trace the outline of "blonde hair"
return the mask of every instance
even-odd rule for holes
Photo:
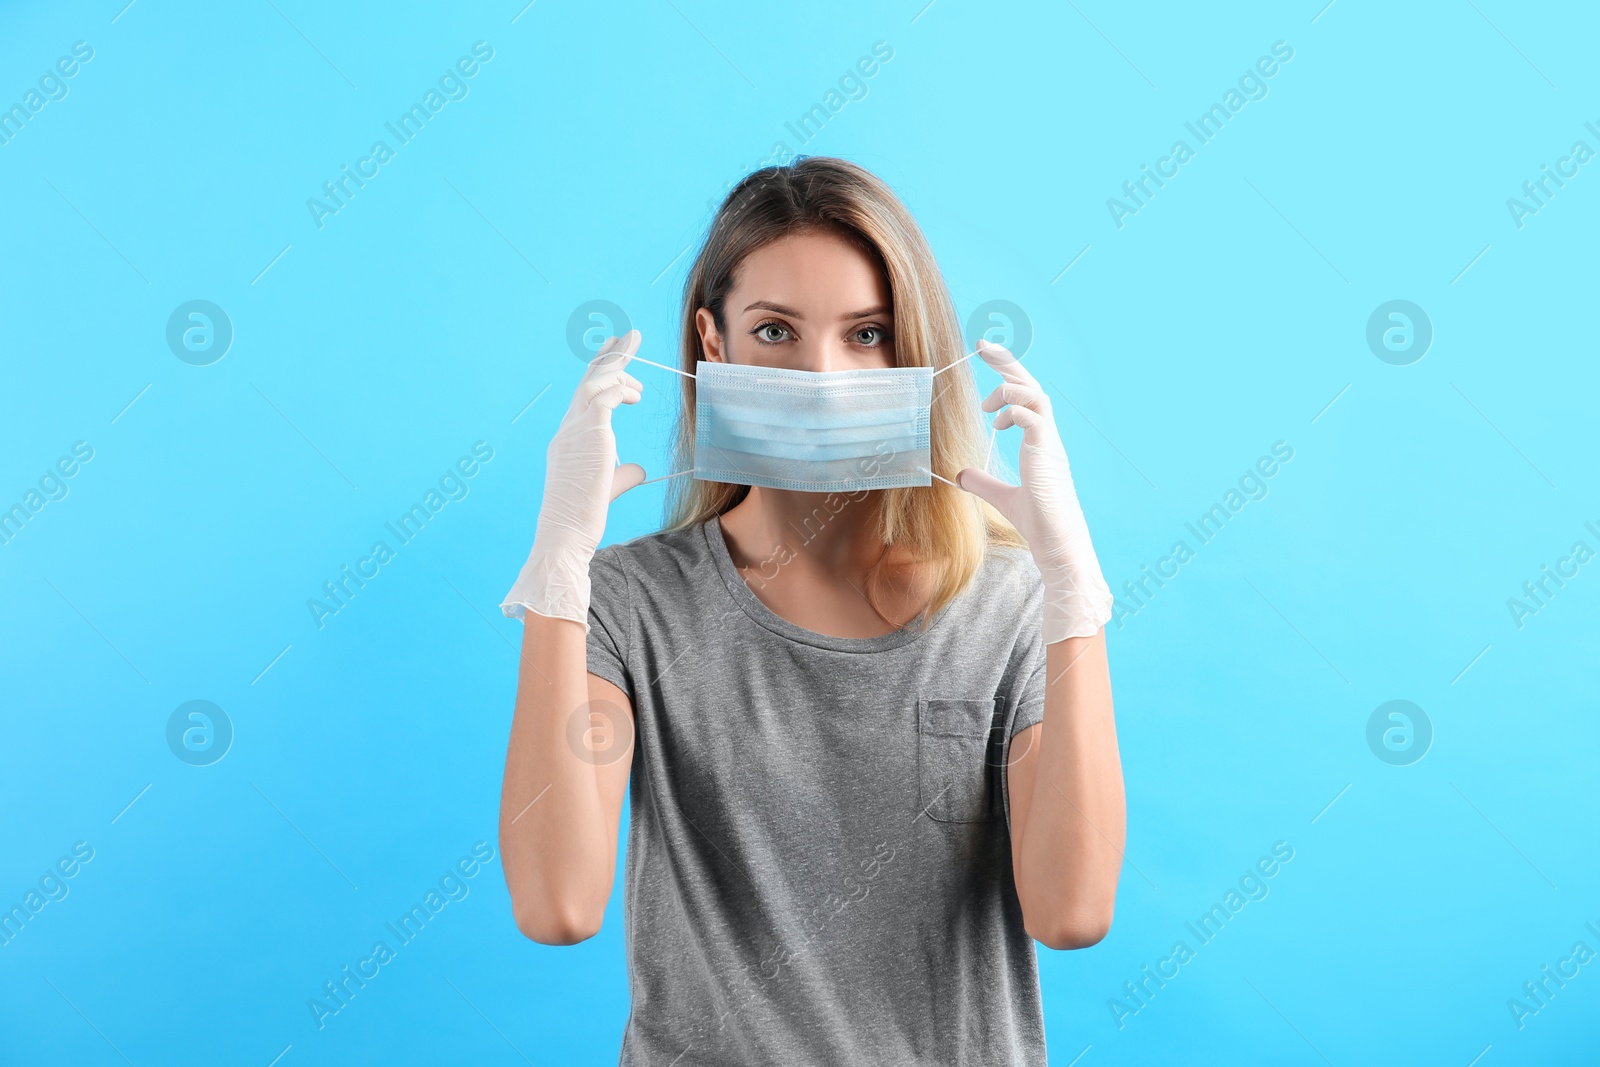
[[[897,366],[942,368],[965,355],[959,321],[935,259],[914,218],[887,185],[864,168],[839,158],[799,156],[787,164],[763,168],[748,175],[730,192],[717,213],[684,287],[680,368],[691,373],[705,356],[696,322],[696,309],[708,307],[720,332],[726,334],[724,304],[744,257],[775,240],[799,232],[822,230],[842,236],[880,264],[892,293]],[[934,478],[932,486],[873,490],[867,499],[876,501],[875,521],[868,525],[880,540],[916,562],[943,565],[929,603],[919,617],[923,627],[964,590],[980,568],[989,545],[1025,547],[1026,541],[1000,513],[976,496]],[[931,469],[950,479],[965,466],[984,469],[988,442],[972,370],[966,364],[936,376],[930,419]],[[749,486],[690,479],[669,482],[666,529],[681,529],[723,514],[745,498]],[[673,471],[692,467],[695,435],[695,380],[682,377],[682,401],[673,437]],[[866,594],[875,611],[890,560],[888,550],[868,574]]]

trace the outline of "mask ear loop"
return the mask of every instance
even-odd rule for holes
[[[927,468],[918,467],[917,470],[930,474],[930,476],[956,488],[960,488],[956,483],[934,472]]]
[[[980,350],[976,350],[968,354],[933,372],[933,377],[935,377],[978,355]]]
[[[663,364],[636,356],[631,356],[627,358],[679,374],[690,379],[696,379],[697,375]],[[683,476],[694,473],[695,468],[692,467],[681,471],[651,479],[647,479],[636,484],[641,485]]]
[[[984,460],[984,471],[988,472],[997,430],[991,422],[991,430]],[[976,350],[934,372],[933,378],[980,354],[980,350]],[[927,468],[917,468],[937,479],[956,488],[961,488],[954,482],[941,476]]]
[[[695,379],[696,375],[679,369],[634,355],[628,358],[678,374],[691,379]],[[674,478],[693,473],[693,467],[675,473],[644,480],[639,485],[649,484]]]
[[[679,369],[634,355],[628,358],[632,361],[636,361],[670,371],[692,379],[697,376],[692,373],[683,371]]]

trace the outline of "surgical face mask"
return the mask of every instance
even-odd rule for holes
[[[932,367],[915,367],[813,372],[701,361],[697,368],[694,468],[697,479],[810,492],[845,492],[932,484],[928,469]]]
[[[692,473],[696,479],[809,492],[840,492],[931,485],[929,433],[933,380],[937,372],[930,367],[904,367],[815,372],[699,360],[696,375],[696,432]],[[633,360],[685,373],[635,356]]]

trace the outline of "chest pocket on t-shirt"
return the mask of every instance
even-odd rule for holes
[[[994,793],[998,779],[990,753],[992,739],[997,736],[995,718],[1000,703],[998,699],[956,699],[922,698],[918,702],[918,754],[919,806],[932,819],[942,822],[979,822],[992,818],[996,810]]]

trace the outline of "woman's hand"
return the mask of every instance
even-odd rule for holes
[[[634,329],[622,338],[610,338],[591,362],[577,387],[568,409],[548,447],[544,495],[532,552],[501,608],[508,617],[522,617],[524,609],[581,623],[586,629],[590,594],[588,567],[604,531],[610,501],[644,480],[644,469],[637,464],[617,465],[616,443],[611,424],[612,413],[620,403],[636,403],[642,396],[642,385],[622,368],[637,349],[641,334]]]
[[[981,404],[984,411],[1005,407],[993,421],[996,431],[1015,425],[1025,431],[1019,459],[1020,486],[1012,486],[976,468],[964,468],[957,474],[956,484],[991,504],[1025,536],[1043,578],[1045,596],[1043,634],[1046,645],[1071,637],[1093,636],[1111,616],[1113,598],[1103,578],[1074,487],[1067,456],[1046,393],[1027,369],[1002,346],[979,340],[980,356],[1005,379]]]

